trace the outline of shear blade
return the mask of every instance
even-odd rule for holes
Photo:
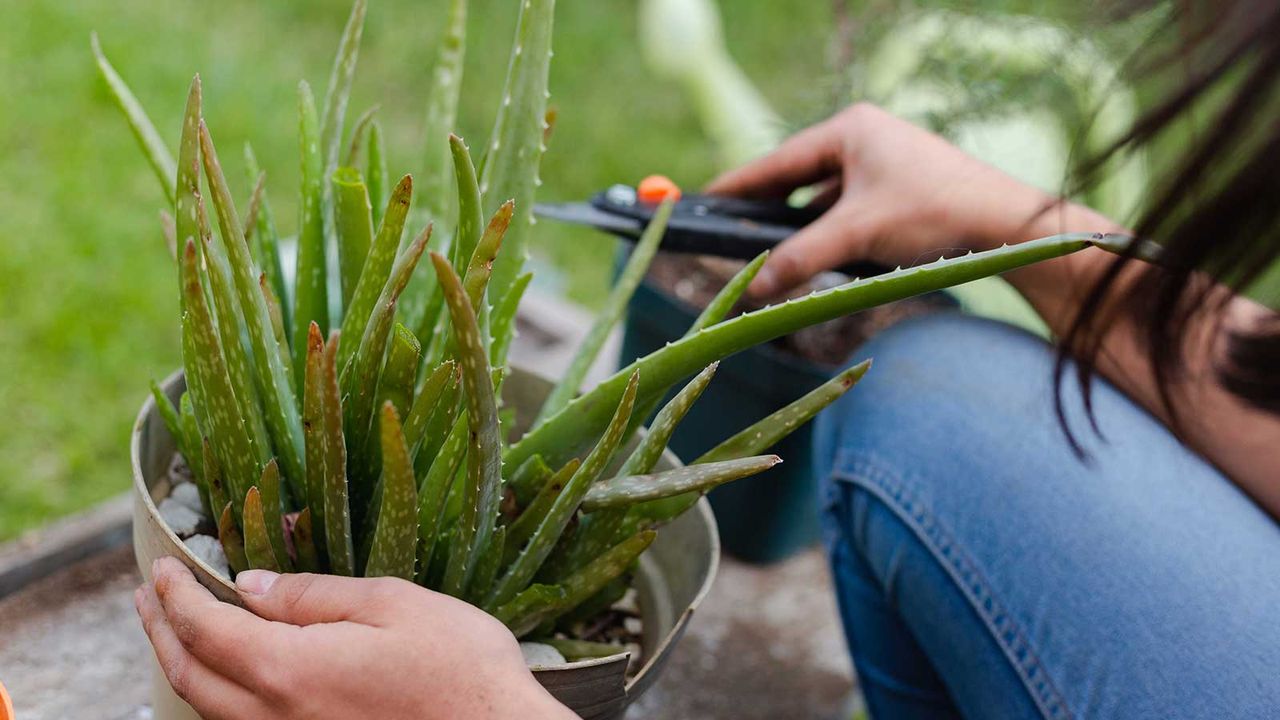
[[[577,203],[537,203],[534,207],[534,214],[540,217],[594,228],[625,237],[636,238],[641,234],[643,227],[640,220],[605,212],[586,202]]]

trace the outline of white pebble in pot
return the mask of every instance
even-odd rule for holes
[[[169,499],[173,500],[180,503],[195,512],[203,514],[203,509],[198,488],[194,483],[186,482],[175,486],[170,494]]]
[[[562,654],[555,648],[546,644],[534,642],[520,642],[520,648],[527,666],[531,667],[563,665],[566,661]]]
[[[162,519],[173,532],[181,538],[185,538],[195,534],[203,518],[199,512],[193,510],[184,503],[169,496],[159,503],[158,511]]]
[[[226,578],[230,579],[230,568],[221,544],[219,540],[208,535],[195,535],[183,541],[192,554],[207,564],[217,573]]]

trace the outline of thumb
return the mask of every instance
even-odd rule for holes
[[[387,578],[359,578],[305,573],[297,574],[281,574],[265,570],[247,570],[236,575],[236,583],[240,596],[248,609],[263,618],[300,626],[347,621],[375,626],[391,601],[401,593],[403,581]]]
[[[864,258],[872,233],[871,224],[863,209],[848,200],[839,202],[824,214],[773,249],[765,263],[748,288],[749,294],[757,298],[769,298],[789,290],[817,274],[840,266],[851,260]]]

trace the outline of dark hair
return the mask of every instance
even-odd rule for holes
[[[1218,313],[1231,297],[1221,286],[1238,293],[1250,289],[1280,257],[1280,4],[1273,0],[1218,0],[1214,2],[1126,0],[1117,9],[1117,19],[1129,19],[1140,13],[1166,12],[1152,41],[1130,62],[1128,74],[1140,76],[1148,83],[1177,75],[1173,91],[1138,120],[1131,130],[1103,154],[1088,159],[1077,168],[1075,182],[1092,183],[1112,158],[1179,133],[1184,148],[1170,171],[1162,173],[1134,227],[1135,237],[1156,240],[1162,247],[1160,266],[1135,267],[1132,257],[1118,257],[1085,299],[1069,332],[1063,337],[1058,365],[1058,413],[1066,428],[1060,385],[1070,356],[1074,360],[1089,410],[1089,385],[1106,332],[1120,322],[1136,327],[1174,431],[1179,429],[1179,412],[1171,389],[1182,376],[1185,360],[1182,352],[1191,321],[1205,311]],[[1223,387],[1253,407],[1280,415],[1280,319],[1273,314],[1258,328],[1230,330],[1226,356],[1214,369]],[[1221,283],[1204,282],[1205,275]]]

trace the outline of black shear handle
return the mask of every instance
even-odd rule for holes
[[[662,249],[671,252],[711,255],[733,259],[750,260],[766,250],[770,250],[821,215],[823,210],[792,207],[778,201],[759,201],[704,195],[686,195],[676,203],[662,242]],[[591,199],[591,204],[602,211],[634,219],[646,226],[652,219],[656,205],[639,202],[618,202],[616,196],[607,191],[598,194]],[[836,267],[834,271],[853,277],[869,277],[886,273],[892,269],[877,263],[855,262]]]

